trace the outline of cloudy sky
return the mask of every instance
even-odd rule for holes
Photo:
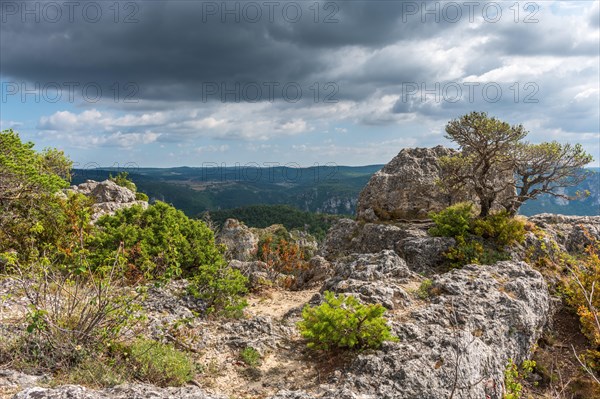
[[[208,162],[232,165],[252,162],[308,165],[331,163],[354,165],[386,163],[403,147],[449,144],[443,136],[446,122],[472,110],[485,111],[513,124],[522,123],[530,132],[529,141],[580,142],[600,161],[600,107],[599,94],[600,30],[598,1],[419,2],[407,1],[162,1],[0,1],[0,83],[0,128],[12,128],[39,145],[63,148],[78,165],[200,166]]]

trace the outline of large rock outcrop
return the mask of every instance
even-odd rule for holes
[[[136,193],[129,189],[118,185],[114,182],[110,180],[99,182],[92,180],[88,180],[80,185],[75,185],[66,190],[88,196],[94,198],[95,202],[92,207],[94,211],[92,218],[93,222],[105,214],[114,214],[117,210],[132,207],[130,206],[139,205],[146,209],[149,206],[147,201],[136,200]]]
[[[457,202],[470,200],[476,203],[476,197],[469,193],[462,193],[448,194],[441,189],[436,182],[441,178],[441,168],[439,162],[439,157],[457,155],[458,151],[441,146],[430,148],[407,148],[402,151],[379,171],[373,175],[367,185],[359,195],[357,207],[357,218],[367,222],[403,220],[426,219],[430,211],[439,211]],[[511,190],[507,189],[505,193],[499,195],[499,200],[512,195]]]
[[[391,250],[384,250],[379,253],[371,254],[354,254],[339,260],[336,265],[334,276],[327,280],[323,286],[321,291],[331,291],[354,295],[367,303],[379,303],[392,310],[400,303],[405,303],[408,295],[401,285],[406,284],[412,279],[418,279],[415,273],[410,270],[404,260]]]
[[[381,351],[361,355],[350,365],[343,381],[335,390],[340,393],[345,389],[370,398],[421,398],[440,399],[450,397],[451,392],[456,389],[454,397],[468,399],[501,399],[504,378],[503,372],[510,357],[518,364],[529,356],[531,347],[535,344],[548,320],[551,307],[550,296],[543,277],[524,262],[512,262],[506,261],[487,266],[471,265],[436,277],[433,282],[439,295],[433,295],[425,306],[412,305],[391,317],[393,329],[400,339],[399,343],[387,343]],[[334,394],[329,397],[341,397]]]
[[[437,146],[433,148],[418,148],[404,149],[379,171],[375,173],[360,194],[357,206],[357,219],[368,221],[403,219],[420,219],[427,218],[428,212],[445,208],[458,200],[441,191],[435,182],[440,176],[440,168],[438,159],[443,156],[457,155],[457,151],[441,146]]]

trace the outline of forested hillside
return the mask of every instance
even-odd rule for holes
[[[358,195],[373,174],[380,169],[380,164],[360,167],[328,166],[295,169],[282,167],[274,168],[191,168],[187,167],[163,169],[157,168],[141,168],[74,170],[73,184],[79,184],[88,179],[103,180],[118,170],[126,170],[142,192],[148,193],[151,200],[158,200],[170,203],[182,210],[189,216],[197,216],[206,211],[211,211],[241,208],[254,205],[288,205],[301,211],[342,215],[355,215]],[[577,191],[589,191],[591,195],[580,200],[569,201],[543,196],[536,200],[528,201],[521,209],[521,214],[558,213],[568,215],[600,215],[600,170],[596,168],[588,179],[579,186],[567,189],[567,193],[572,195]],[[266,208],[260,208],[262,213],[270,222],[274,215],[278,217],[282,214],[279,208],[275,208],[272,215],[266,217]],[[252,213],[259,208],[253,208]]]
[[[124,168],[141,191],[147,193],[151,199],[160,200],[172,204],[190,216],[196,216],[207,210],[231,209],[253,205],[265,204],[289,205],[304,211],[333,214],[354,214],[358,195],[373,173],[380,169],[382,165],[361,166],[363,167],[323,166],[297,169],[284,167],[272,168],[190,168],[186,167],[166,169]],[[73,184],[79,184],[87,179],[104,180],[111,174],[115,174],[116,169],[97,170],[79,170],[74,171]]]

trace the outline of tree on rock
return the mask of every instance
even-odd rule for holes
[[[586,178],[581,169],[594,159],[584,151],[581,145],[562,144],[555,142],[550,143],[532,144],[522,141],[528,133],[522,125],[511,125],[488,115],[484,112],[472,112],[448,123],[446,127],[446,137],[458,144],[461,151],[458,155],[440,158],[443,177],[441,184],[448,192],[466,191],[474,194],[478,199],[481,217],[487,217],[495,203],[514,215],[525,201],[546,194],[568,199],[575,199],[564,194],[562,189],[576,185]]]
[[[446,127],[447,138],[457,143],[462,151],[459,155],[445,157],[440,160],[443,171],[443,184],[451,191],[463,190],[474,193],[478,197],[480,208],[480,216],[484,217],[488,215],[499,194],[514,186],[515,182],[512,172],[514,168],[510,156],[512,151],[527,134],[522,125],[512,126],[507,123],[492,117],[488,117],[486,113],[472,112],[448,123]]]

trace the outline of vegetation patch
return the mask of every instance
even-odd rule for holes
[[[506,399],[520,399],[522,394],[523,388],[522,382],[530,375],[536,366],[536,362],[529,360],[524,361],[520,368],[515,364],[511,358],[509,360],[504,373],[504,388],[505,392],[503,398]]]
[[[517,217],[513,217],[506,211],[493,212],[484,217],[477,217],[472,203],[458,203],[438,212],[431,213],[430,216],[436,225],[429,230],[430,235],[451,237],[456,240],[456,245],[448,250],[445,255],[453,267],[458,267],[468,264],[492,264],[501,260],[508,260],[505,248],[524,242],[526,232],[525,221]]]
[[[248,346],[243,349],[240,353],[240,359],[247,365],[251,367],[255,367],[260,365],[262,358],[259,352],[255,348]]]
[[[324,294],[324,303],[315,307],[305,306],[302,313],[303,320],[298,323],[301,335],[308,340],[308,348],[326,351],[340,349],[360,349],[379,348],[383,342],[398,340],[392,334],[386,320],[383,316],[386,309],[380,304],[371,304],[367,305],[361,304],[355,296],[341,294],[337,296],[328,290]]]

